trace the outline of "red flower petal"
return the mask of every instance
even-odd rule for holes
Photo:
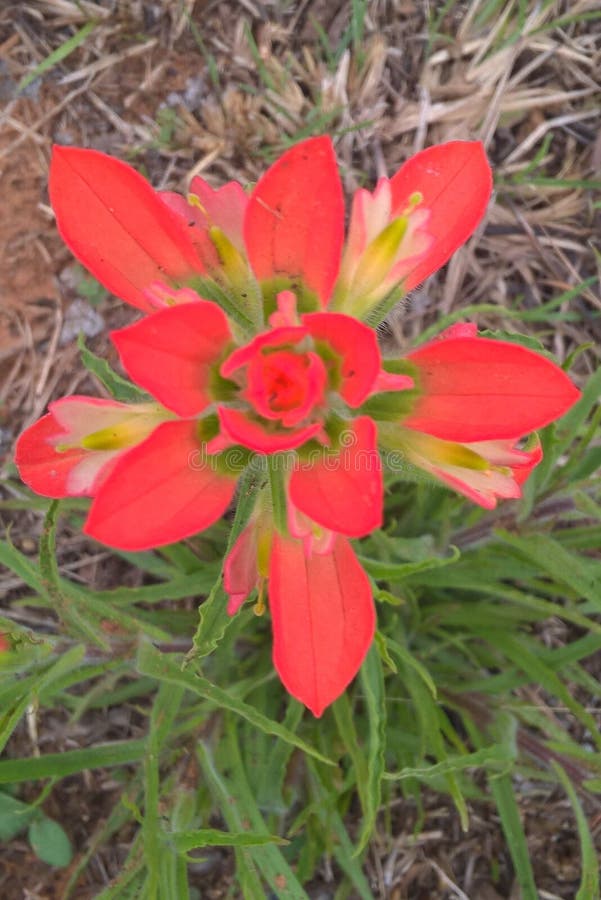
[[[244,412],[239,410],[225,407],[218,407],[218,414],[223,429],[233,442],[260,453],[270,453],[287,451],[297,448],[319,432],[323,426],[319,422],[298,428],[289,428],[284,431],[271,431],[259,421],[251,418]]]
[[[349,406],[356,408],[363,402],[372,390],[380,368],[380,354],[375,331],[353,317],[343,314],[326,312],[303,315],[302,320],[314,339],[325,341],[342,359],[342,383],[338,391]]]
[[[238,369],[247,364],[259,353],[265,349],[290,346],[299,343],[307,334],[307,329],[296,326],[286,326],[268,331],[257,336],[247,344],[240,347],[231,353],[223,364],[220,371],[224,378],[230,378]]]
[[[49,407],[50,412],[25,430],[18,438],[15,450],[15,461],[22,479],[32,490],[41,495],[56,498],[71,496],[91,496],[114,458],[120,451],[91,451],[80,446],[83,437],[91,431],[111,426],[133,407],[111,400],[73,395],[53,402]],[[72,449],[57,451],[56,445],[73,445]]]
[[[211,401],[209,380],[211,365],[217,362],[232,338],[227,319],[222,310],[212,302],[199,300],[159,311],[125,328],[112,332],[111,337],[119,352],[123,366],[134,381],[148,391],[169,409],[181,416],[190,416],[200,413]]]
[[[293,427],[310,417],[315,407],[323,404],[323,397],[327,382],[327,372],[321,357],[311,351],[300,354],[285,350],[277,350],[270,354],[257,354],[248,366],[247,377],[247,387],[243,394],[260,417],[280,422],[283,427]]]
[[[301,541],[284,538],[276,534],[272,545],[270,566],[269,599],[274,639],[273,650],[274,665],[286,689],[318,717],[344,690],[357,673],[372,641],[375,627],[375,615],[369,580],[358,562],[348,541],[338,535],[331,553],[306,558]]]
[[[255,522],[252,522],[243,529],[226,558],[223,570],[223,587],[228,596],[227,615],[234,615],[252,592],[257,586],[259,578],[257,560],[257,527]]]
[[[347,431],[343,432],[339,453],[329,454],[325,448],[318,450],[315,457],[301,463],[292,473],[289,485],[290,498],[298,509],[319,524],[333,531],[353,537],[364,536],[382,524],[383,483],[380,457],[377,448],[375,423],[366,416],[354,420]]]
[[[327,137],[318,137],[301,142],[286,152],[260,179],[250,198],[244,224],[245,242],[252,267],[259,281],[279,276],[302,279],[308,288],[316,293],[324,305],[327,301],[338,272],[344,233],[344,200],[331,140]]]
[[[50,172],[49,191],[60,234],[74,254],[106,288],[134,306],[146,311],[153,309],[142,291],[153,282],[169,280],[179,284],[195,273],[202,273],[203,269],[183,223],[170,211],[143,177],[127,164],[96,151],[54,146]]]
[[[431,342],[406,356],[419,372],[418,384],[423,393],[417,401],[414,410],[403,422],[404,426],[451,441],[466,442],[515,438],[542,427],[561,416],[578,400],[580,393],[567,376],[558,366],[546,358],[514,343],[480,338],[461,337]]]
[[[244,252],[243,231],[244,218],[249,198],[240,184],[234,181],[227,183],[220,188],[214,189],[199,176],[195,176],[190,183],[190,193],[196,195],[205,211],[208,224],[218,226],[242,253]]]
[[[78,448],[59,453],[50,442],[63,432],[51,413],[41,418],[23,432],[17,440],[15,451],[15,463],[22,479],[33,491],[46,497],[59,498],[69,496],[70,492],[67,485],[71,471],[89,455],[89,451]]]
[[[160,191],[157,195],[170,211],[176,214],[185,227],[186,233],[202,263],[202,267],[209,270],[218,267],[221,263],[216,249],[208,234],[208,226],[206,218],[198,208],[190,205],[187,199],[179,193],[170,191]]]
[[[406,208],[412,195],[418,191],[424,198],[420,208],[430,210],[430,216],[425,226],[427,232],[434,238],[428,251],[422,256],[408,275],[404,284],[408,292],[443,265],[450,257],[471,235],[485,213],[492,189],[492,176],[483,145],[479,142],[454,141],[428,148],[409,159],[391,179],[393,211],[398,215]]]
[[[195,423],[178,421],[161,424],[147,440],[120,457],[113,470],[102,485],[91,507],[84,530],[90,536],[110,546],[133,551],[144,550],[178,541],[208,527],[225,512],[233,496],[236,479],[219,473],[212,468],[209,457],[203,456]]]

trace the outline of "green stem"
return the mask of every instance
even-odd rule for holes
[[[281,464],[284,458],[284,454],[275,454],[267,458],[267,462],[273,510],[273,516],[275,527],[280,534],[287,535],[287,517],[286,486]]]

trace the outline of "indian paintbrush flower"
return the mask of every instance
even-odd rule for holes
[[[474,325],[455,326],[399,360],[382,360],[373,325],[398,298],[444,264],[480,223],[492,191],[490,170],[481,144],[457,141],[424,150],[408,161],[391,180],[381,178],[374,192],[358,190],[353,203],[348,240],[345,246],[343,194],[330,139],[323,137],[306,140],[284,153],[248,195],[235,182],[215,191],[199,178],[192,180],[188,197],[156,191],[131,167],[95,151],[55,147],[49,190],[60,232],[72,251],[107,288],[148,315],[111,335],[126,373],[150,398],[136,405],[74,396],[51,404],[50,412],[21,435],[15,456],[24,482],[46,496],[91,495],[86,534],[121,550],[144,550],[180,540],[213,524],[231,505],[240,472],[264,459],[268,473],[258,493],[255,511],[224,562],[224,586],[232,615],[256,588],[260,612],[268,599],[274,638],[273,661],[287,690],[319,716],[354,677],[373,638],[375,619],[371,585],[348,540],[364,536],[382,525],[383,480],[379,449],[393,451],[483,506],[494,507],[497,497],[519,497],[521,485],[542,455],[537,437],[523,438],[562,415],[579,397],[567,375],[550,360],[515,343],[478,337]]]

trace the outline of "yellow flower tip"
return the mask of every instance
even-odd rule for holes
[[[80,445],[83,449],[95,451],[106,451],[119,450],[138,443],[146,437],[154,427],[158,424],[162,417],[150,413],[142,414],[132,414],[115,424],[87,435],[83,438]]]
[[[463,445],[450,442],[445,442],[446,446],[440,448],[438,454],[438,461],[443,464],[482,472],[486,474],[491,474],[489,461],[473,450]]]
[[[198,196],[192,193],[188,193],[187,198],[188,203],[192,206],[198,208],[208,219],[208,214],[206,209],[201,202]]]
[[[269,574],[269,567],[271,552],[272,537],[273,535],[271,528],[262,528],[259,526],[257,541],[257,570],[260,578],[267,579]]]
[[[211,226],[208,230],[209,237],[216,249],[220,260],[223,271],[229,280],[234,282],[248,277],[248,269],[245,261],[242,255],[223,231],[217,226]]]
[[[264,581],[262,580],[259,585],[258,592],[258,597],[257,601],[253,607],[253,613],[258,617],[263,616],[266,611],[266,606],[264,596]]]
[[[354,276],[351,291],[353,297],[367,296],[384,282],[395,260],[408,227],[409,222],[407,216],[399,216],[387,225],[368,246],[363,253]]]
[[[405,430],[404,441],[409,451],[413,451],[422,458],[437,466],[449,466],[481,472],[487,475],[492,474],[495,467],[491,467],[489,461],[472,449],[462,444],[444,440],[422,433]]]

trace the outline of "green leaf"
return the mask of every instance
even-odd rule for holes
[[[140,761],[144,757],[146,743],[144,739],[117,742],[79,750],[75,750],[22,759],[10,759],[0,760],[0,783],[7,784],[55,777],[60,778],[89,769],[124,765]]]
[[[193,639],[193,649],[188,655],[187,660],[203,657],[211,653],[217,647],[233,617],[227,615],[227,598],[222,587],[221,572],[207,599],[199,608],[199,624]],[[238,537],[247,523],[256,503],[257,493],[261,486],[261,476],[251,464],[242,476],[239,483],[237,508],[224,557],[226,558]]]
[[[373,900],[374,895],[363,872],[360,860],[355,854],[351,840],[336,806],[337,792],[337,784],[327,783],[326,772],[318,773],[318,767],[311,762],[307,761],[317,799],[313,809],[321,825],[321,832],[318,836],[320,843],[320,850],[327,849],[331,846],[331,852],[340,867],[350,881],[357,895],[363,900]]]
[[[550,761],[569,798],[575,814],[582,854],[582,869],[580,885],[575,900],[600,900],[600,883],[599,878],[600,864],[585,814],[575,789],[566,772],[554,759]]]
[[[479,749],[469,754],[448,756],[443,761],[429,766],[415,767],[405,767],[397,772],[388,772],[383,775],[385,780],[394,781],[401,781],[415,778],[430,783],[443,776],[470,769],[490,769],[495,770],[506,769],[511,757],[498,747]]]
[[[62,867],[69,865],[73,856],[70,840],[61,826],[51,819],[45,817],[33,820],[29,828],[28,837],[32,848],[39,859],[53,866]]]
[[[354,856],[360,854],[367,845],[372,835],[381,801],[381,785],[385,767],[384,754],[386,739],[386,700],[381,658],[373,645],[369,651],[360,671],[360,679],[363,690],[368,717],[368,750],[366,763],[367,777],[365,788],[362,794],[364,802],[362,826]]]
[[[288,841],[276,835],[252,832],[228,832],[211,828],[206,828],[187,832],[173,833],[166,836],[177,852],[183,853],[193,849],[214,846],[229,846],[233,847],[258,846],[272,844],[287,845]]]
[[[61,501],[53,500],[48,509],[44,522],[44,527],[40,543],[40,573],[42,577],[42,591],[47,595],[60,617],[67,623],[82,637],[108,651],[109,645],[97,628],[86,616],[81,614],[75,605],[69,602],[62,589],[56,557],[55,539],[56,535],[56,525]]]
[[[529,678],[534,684],[542,686],[547,691],[558,698],[589,731],[597,746],[601,749],[601,737],[595,717],[583,706],[576,700],[563,680],[547,665],[540,658],[536,651],[536,643],[531,647],[525,638],[514,636],[501,632],[490,634],[484,632],[482,636],[488,639],[493,647],[499,651],[519,669],[526,673]]]
[[[348,691],[345,691],[336,699],[331,708],[342,743],[352,762],[353,771],[362,809],[365,811],[369,805],[369,801],[366,795],[366,787],[368,778],[366,757],[364,753],[362,743],[358,734]]]
[[[521,889],[521,900],[538,900],[539,896],[535,882],[527,842],[522,825],[518,806],[513,789],[510,774],[505,774],[489,778],[489,785],[498,810],[502,826],[512,859],[518,883]]]
[[[601,393],[601,366],[592,376],[583,389],[581,399],[557,422],[557,434],[558,440],[554,450],[554,461],[566,453],[573,442],[580,428],[596,405]]]
[[[229,783],[219,776],[207,748],[201,743],[198,748],[198,754],[201,767],[215,795],[232,831],[243,832],[246,822],[253,832],[271,837],[255,801],[242,761],[237,740],[237,732],[231,720],[226,723],[225,753],[227,766],[231,773]],[[277,894],[290,900],[309,900],[303,889],[279,848],[270,840],[264,845],[256,848],[252,855],[252,860],[268,883]],[[230,807],[230,816],[225,811],[225,807]],[[257,897],[267,896],[262,891]],[[237,825],[232,826],[232,821],[237,821]]]
[[[216,708],[233,712],[266,734],[275,736],[287,742],[324,763],[334,766],[334,762],[276,721],[268,718],[248,704],[202,677],[187,670],[183,670],[172,660],[170,655],[162,654],[145,641],[140,644],[137,660],[137,669],[142,674],[153,676],[159,680],[184,687],[193,693],[213,703]]]
[[[68,56],[84,42],[97,24],[95,21],[89,21],[73,35],[62,43],[29,72],[21,78],[17,86],[17,93],[21,92],[37,78],[52,68]]]
[[[9,691],[12,695],[10,698],[11,706],[5,709],[0,717],[0,752],[3,750],[14,729],[32,701],[40,695],[51,690],[55,682],[59,680],[82,660],[86,649],[83,645],[77,645],[72,647],[39,674],[29,679],[17,680],[6,685],[6,692],[2,702],[6,708]],[[4,764],[0,760],[0,767]]]
[[[385,640],[388,650],[395,656],[405,665],[411,667],[419,676],[428,688],[435,700],[437,696],[437,690],[435,682],[426,667],[404,646],[399,642],[387,637]]]
[[[37,814],[37,810],[33,807],[3,792],[0,792],[0,841],[5,842],[9,841],[18,834],[26,829],[31,818]]]
[[[126,379],[116,373],[110,366],[106,360],[96,355],[86,346],[84,337],[81,333],[78,338],[78,347],[80,351],[81,359],[86,369],[94,375],[104,386],[115,400],[125,403],[133,403],[148,402],[150,398],[148,394]]]
[[[398,581],[415,574],[450,565],[458,560],[461,554],[458,548],[453,546],[449,557],[432,557],[420,561],[403,563],[389,563],[359,555],[359,560],[369,575],[380,580]]]
[[[556,540],[546,534],[518,535],[498,530],[497,535],[519,553],[549,575],[559,585],[566,586],[595,605],[601,612],[601,566],[588,558],[576,555],[567,550]]]
[[[419,724],[418,734],[421,746],[421,755],[434,755],[441,764],[449,761],[441,723],[444,714],[423,681],[415,678],[412,671],[405,665],[403,669],[404,682],[412,699],[416,717]],[[452,797],[460,817],[462,829],[467,831],[468,823],[468,813],[465,799],[455,776],[455,767],[450,765],[445,775],[447,788]]]
[[[532,336],[519,333],[510,332],[499,330],[485,329],[478,332],[479,336],[491,339],[517,344],[540,354],[551,355],[545,353],[545,348],[541,341]]]

